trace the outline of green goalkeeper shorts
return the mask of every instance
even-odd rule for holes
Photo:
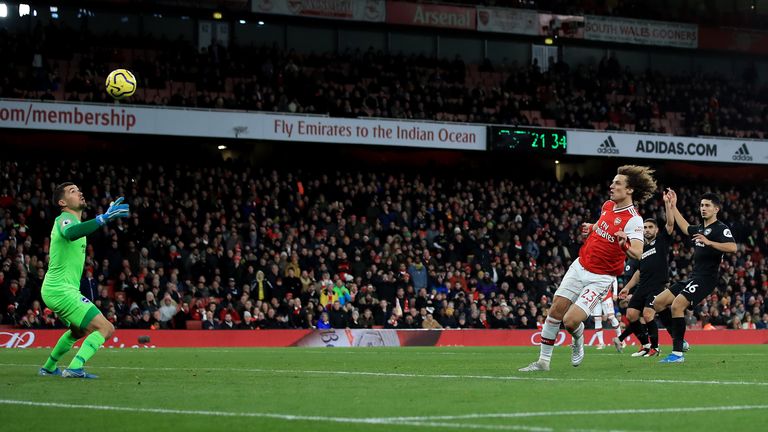
[[[42,297],[46,305],[57,314],[60,320],[68,327],[76,326],[81,329],[85,330],[95,316],[101,313],[97,307],[87,298],[81,295],[79,291],[71,288],[65,289],[52,289],[47,287],[42,290]]]

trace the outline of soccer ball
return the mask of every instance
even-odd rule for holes
[[[135,93],[137,86],[136,80],[133,74],[129,71],[125,69],[116,69],[109,74],[106,80],[106,92],[115,99],[118,100],[131,96]]]

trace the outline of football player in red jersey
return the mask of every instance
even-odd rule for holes
[[[601,300],[616,281],[616,276],[622,274],[626,257],[641,259],[643,249],[643,221],[634,206],[635,201],[642,202],[649,198],[657,188],[652,169],[642,166],[626,165],[618,168],[610,187],[610,199],[603,204],[599,220],[595,224],[586,223],[582,224],[582,231],[587,237],[578,257],[570,266],[554,296],[554,300],[542,330],[542,339],[539,359],[518,371],[524,372],[548,371],[556,338],[562,322],[573,338],[571,364],[575,367],[580,365],[584,356],[583,324],[596,304]]]

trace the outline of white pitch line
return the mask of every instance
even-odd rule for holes
[[[467,379],[505,381],[530,381],[553,382],[609,382],[653,384],[720,385],[755,386],[768,386],[768,382],[756,381],[715,381],[693,380],[649,379],[624,379],[574,378],[564,377],[560,378],[506,375],[470,375],[448,374],[428,374],[358,371],[303,370],[268,369],[256,368],[227,368],[198,366],[194,368],[181,366],[175,368],[153,367],[101,366],[89,366],[96,369],[135,370],[158,371],[175,371],[184,370],[238,372],[287,374],[332,375],[346,376],[406,378],[443,379]],[[0,363],[0,366],[35,367],[40,366],[33,364]]]
[[[339,347],[335,349],[309,348],[292,347],[288,348],[252,347],[257,353],[265,352],[274,353],[285,352],[286,348],[292,351],[300,351],[304,354],[335,355],[339,354],[354,355],[370,354],[379,356],[382,352],[374,349],[360,349],[349,347]],[[750,357],[768,357],[768,353],[697,353],[691,355],[697,357],[710,357],[727,358]],[[250,348],[240,348],[237,347],[229,349],[209,348],[162,348],[162,350],[181,350],[200,351],[208,353],[247,353]],[[468,356],[485,356],[489,354],[485,352],[462,352],[437,351],[433,352],[410,352],[409,355],[418,356],[455,355]],[[112,347],[104,347],[106,348],[103,352],[118,354],[119,353],[131,353],[136,350],[121,349],[112,349]],[[628,356],[620,356],[615,352],[604,352],[595,355],[605,355],[614,356],[617,358],[628,358]],[[518,352],[520,353],[502,353],[506,356],[530,356],[530,353]],[[144,350],[141,352],[161,352],[159,348],[158,349]],[[355,350],[347,350],[347,348],[353,349]],[[44,347],[49,349],[52,347]]]
[[[264,418],[288,421],[320,421],[347,424],[360,424],[398,426],[411,426],[421,428],[440,428],[537,432],[553,432],[557,429],[541,426],[507,425],[492,425],[438,422],[429,420],[433,417],[385,418],[354,418],[298,415],[288,414],[252,412],[235,412],[200,410],[116,406],[28,401],[22,400],[0,399],[0,405],[30,406],[45,408],[81,409],[104,411],[129,412],[147,414],[162,414],[195,415],[217,417],[233,417]],[[584,429],[561,429],[566,432],[633,432],[625,430]]]
[[[749,356],[760,357],[764,357],[768,356],[768,353],[695,353],[690,355],[693,357],[709,357],[728,358],[751,357]]]
[[[402,417],[386,418],[389,420],[394,420],[411,421],[417,418],[430,421],[435,420],[458,420],[479,419],[502,418],[519,418],[561,416],[602,415],[637,414],[678,413],[723,411],[764,410],[768,410],[768,405],[737,405],[733,406],[714,406],[692,407],[658,408],[632,409],[598,410],[566,411],[528,412],[523,412],[475,414],[437,416],[407,417]]]
[[[351,424],[359,424],[440,428],[491,430],[499,430],[541,432],[551,432],[555,429],[547,427],[524,426],[518,425],[487,425],[439,422],[427,421],[423,422],[407,420],[390,420],[378,418],[356,418],[313,416],[252,412],[235,412],[181,409],[151,408],[63,403],[0,399],[0,405],[30,406],[48,408],[80,409],[156,414],[197,415],[215,417],[235,417],[264,418],[291,421],[318,421]]]
[[[309,348],[302,348],[292,347],[291,350],[302,351],[302,354],[320,354],[324,355],[328,354],[339,355],[337,354],[356,355],[365,354],[380,355],[379,351],[365,349],[352,351],[327,349]],[[481,355],[486,355],[486,353],[476,352],[439,352],[417,352],[409,353],[409,355],[420,356],[464,355],[468,356]],[[202,349],[191,349],[209,353],[247,353],[249,352],[242,348],[222,349],[214,348],[206,348]],[[264,352],[274,353],[285,352],[286,348],[266,348],[254,347],[259,353]],[[135,352],[135,350],[117,349],[112,349],[112,347],[103,347],[106,348],[103,352],[114,353],[126,353]],[[161,352],[159,349],[143,350],[142,352]],[[176,349],[176,348],[163,348],[163,350]],[[178,348],[182,350],[187,350],[187,348]],[[52,348],[48,345],[47,349]]]

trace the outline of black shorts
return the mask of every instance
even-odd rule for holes
[[[638,287],[633,293],[630,299],[627,307],[641,311],[645,308],[654,308],[653,303],[655,299],[660,293],[664,291],[664,286],[652,287]]]
[[[712,293],[717,288],[717,281],[715,277],[709,278],[693,277],[695,278],[677,282],[668,288],[676,296],[681,294],[690,302],[692,307],[696,305]]]

